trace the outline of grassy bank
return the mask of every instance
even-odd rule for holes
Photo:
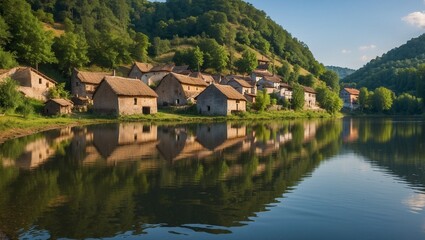
[[[323,118],[340,117],[338,116],[332,116],[323,111],[302,111],[298,112],[290,111],[278,111],[255,113],[257,112],[247,112],[225,117],[226,116],[201,116],[189,113],[180,112],[178,113],[166,110],[163,110],[154,115],[141,115],[123,116],[116,118],[109,116],[104,116],[85,114],[77,114],[67,117],[45,117],[37,115],[33,115],[26,118],[19,115],[10,115],[0,116],[0,142],[13,138],[27,135],[46,130],[70,126],[82,125],[113,122],[156,122],[161,123],[172,122],[176,123],[197,122],[239,121],[249,121],[287,119],[298,119]]]

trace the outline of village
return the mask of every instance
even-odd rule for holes
[[[236,113],[247,111],[248,107],[255,103],[259,92],[274,96],[281,102],[292,103],[293,86],[283,82],[281,76],[272,73],[268,70],[270,62],[266,60],[258,60],[258,67],[249,76],[235,75],[212,75],[201,72],[193,72],[186,66],[178,66],[171,64],[153,66],[152,64],[135,62],[126,76],[119,76],[114,72],[91,72],[74,69],[70,80],[71,90],[71,99],[49,98],[49,91],[59,83],[36,69],[29,67],[17,67],[7,70],[0,70],[0,81],[10,77],[16,81],[20,92],[26,97],[36,99],[44,102],[44,115],[66,115],[75,112],[85,112],[89,110],[97,114],[118,116],[125,115],[156,114],[159,108],[171,107],[182,108],[196,105],[196,114],[212,116],[226,116]],[[343,88],[340,95],[344,102],[344,107],[348,109],[354,109],[358,107],[357,101],[359,94],[358,89]],[[321,110],[316,100],[316,92],[312,87],[302,86],[304,94],[304,110]],[[284,108],[276,103],[269,105],[267,110],[280,110]]]

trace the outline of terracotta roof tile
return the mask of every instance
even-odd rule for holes
[[[154,97],[158,97],[158,95],[149,87],[141,81],[139,80],[113,76],[108,76],[104,78],[104,80],[112,89],[117,95],[122,96],[135,96]]]
[[[343,89],[349,93],[349,94],[354,95],[359,95],[360,91],[356,89],[352,88],[345,88]]]

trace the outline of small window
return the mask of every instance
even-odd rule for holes
[[[198,87],[196,87],[197,92],[198,91]]]
[[[209,106],[207,106],[207,111],[211,111],[211,107]]]
[[[142,132],[145,133],[150,133],[151,131],[151,127],[146,125],[145,124],[142,128]]]
[[[134,141],[137,141],[138,138],[137,134],[134,134]]]
[[[239,103],[241,102],[238,100],[236,100],[237,105]]]
[[[137,98],[134,98],[134,105],[137,105]]]
[[[47,81],[46,86],[48,89],[49,87],[49,83]]]
[[[39,84],[42,84],[42,78],[39,78]]]
[[[188,86],[188,90],[190,90],[190,86]]]
[[[76,82],[76,86],[78,87],[79,86],[79,82]]]

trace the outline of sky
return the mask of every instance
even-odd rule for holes
[[[409,40],[419,36],[425,32],[425,0],[245,0],[264,12],[295,37],[307,45],[317,60],[325,65],[330,65],[358,69],[375,57],[380,56],[388,51],[405,43]]]

